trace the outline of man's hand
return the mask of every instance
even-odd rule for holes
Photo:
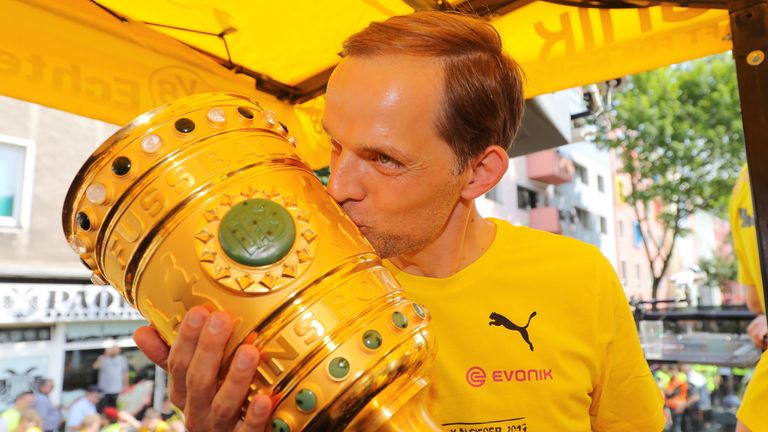
[[[747,332],[755,346],[761,349],[766,349],[766,341],[765,339],[768,332],[768,326],[766,322],[766,315],[762,314],[754,318],[747,328]]]
[[[259,352],[255,347],[248,345],[239,346],[224,380],[218,379],[225,347],[232,331],[231,317],[222,312],[210,312],[205,308],[197,306],[189,309],[182,322],[176,340],[170,350],[153,327],[141,327],[133,334],[136,344],[150,360],[159,365],[169,373],[169,400],[184,412],[186,426],[190,432],[205,431],[262,431],[266,429],[272,407],[271,399],[265,395],[258,395],[251,401],[244,421],[240,421],[240,408],[246,397],[259,361]]]

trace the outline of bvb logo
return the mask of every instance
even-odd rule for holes
[[[475,366],[469,368],[466,374],[466,379],[469,385],[473,387],[480,387],[484,385],[487,377],[485,371],[480,367]]]
[[[211,87],[205,82],[199,73],[181,66],[168,66],[155,70],[150,76],[150,92],[154,105],[160,105],[185,96],[210,90]]]

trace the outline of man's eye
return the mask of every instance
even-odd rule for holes
[[[379,164],[386,165],[395,166],[399,166],[399,163],[389,156],[385,154],[381,153],[377,154],[375,159]]]

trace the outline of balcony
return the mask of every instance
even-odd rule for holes
[[[554,185],[558,185],[569,182],[573,179],[575,170],[573,162],[569,159],[562,156],[555,150],[546,150],[534,153],[526,155],[527,161],[527,171],[529,179],[538,181]]]
[[[529,227],[558,234],[562,234],[562,229],[560,219],[559,210],[555,207],[540,207],[531,209],[529,217]]]

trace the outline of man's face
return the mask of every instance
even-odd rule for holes
[[[31,407],[34,401],[34,395],[32,394],[25,394],[18,398],[16,405],[19,409],[25,409]]]
[[[328,190],[382,257],[387,258],[419,251],[439,236],[459,199],[466,175],[456,173],[455,156],[447,143],[440,138],[435,125],[441,101],[443,75],[441,66],[435,59],[386,55],[345,58],[336,69],[329,82],[326,95],[326,107],[323,123],[332,140],[331,171]]]

